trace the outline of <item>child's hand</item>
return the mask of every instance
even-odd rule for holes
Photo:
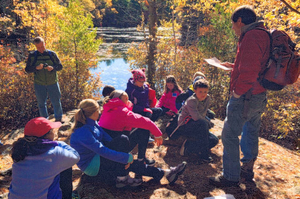
[[[155,137],[155,142],[157,146],[158,146],[162,145],[163,141],[163,140],[162,136],[158,137]]]
[[[165,113],[169,116],[173,116],[175,113],[174,112],[170,110],[171,111],[169,111]]]
[[[152,114],[153,113],[151,109],[147,108],[143,108],[145,109],[142,111],[147,112],[148,112]]]

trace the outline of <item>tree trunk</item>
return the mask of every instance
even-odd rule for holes
[[[77,43],[75,38],[74,40],[74,45],[75,59],[76,73],[75,71],[76,85],[75,89],[76,95],[76,104],[78,104],[80,102],[79,97],[80,93],[79,95],[79,67],[77,55]]]
[[[149,6],[149,49],[147,58],[148,72],[148,81],[152,88],[153,86],[154,88],[155,81],[154,77],[155,77],[156,68],[155,63],[155,57],[157,46],[157,40],[156,36],[157,30],[157,7],[156,0],[148,0]]]

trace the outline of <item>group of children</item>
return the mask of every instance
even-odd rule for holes
[[[208,94],[209,84],[203,73],[198,72],[194,75],[193,84],[186,92],[183,93],[174,76],[170,75],[166,77],[165,89],[160,100],[156,103],[155,91],[150,88],[146,81],[145,71],[138,69],[132,71],[133,77],[128,80],[126,91],[116,90],[111,86],[106,86],[101,93],[105,97],[101,116],[98,102],[92,99],[86,99],[80,102],[74,117],[75,121],[70,140],[70,146],[60,141],[54,141],[54,130],[62,125],[58,122],[53,122],[41,117],[30,120],[25,126],[24,137],[14,143],[12,157],[14,161],[12,173],[12,182],[10,188],[9,198],[69,198],[63,196],[67,191],[62,185],[72,183],[71,177],[64,177],[63,172],[71,168],[76,163],[85,175],[99,177],[104,181],[115,184],[116,188],[139,186],[142,182],[142,176],[149,176],[159,182],[164,176],[172,185],[184,171],[187,163],[183,162],[174,167],[163,169],[154,167],[155,161],[145,157],[147,145],[151,133],[157,146],[163,143],[162,133],[154,122],[162,115],[172,116],[178,114],[178,127],[175,134],[186,138],[180,150],[181,155],[197,154],[202,161],[211,162],[210,149],[218,143],[218,138],[208,131],[212,124],[207,116],[208,108],[210,104],[210,98]],[[137,160],[133,158],[131,151],[138,145]],[[135,179],[129,176],[130,171],[135,173]]]

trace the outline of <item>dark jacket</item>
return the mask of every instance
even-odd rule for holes
[[[132,111],[136,113],[140,113],[144,111],[144,108],[149,108],[149,99],[148,92],[149,94],[149,89],[148,85],[144,84],[143,87],[139,87],[135,85],[134,86],[133,78],[130,78],[128,81],[126,91],[129,97],[129,99],[133,104],[133,109]]]
[[[58,80],[56,71],[62,70],[62,65],[60,61],[55,52],[48,50],[46,50],[42,53],[35,51],[31,52],[28,57],[26,66],[25,71],[28,73],[34,73],[34,83],[41,85],[50,85],[55,84]],[[42,64],[46,63],[54,68],[51,72],[46,69],[37,70],[36,67],[37,66],[42,63]]]
[[[187,90],[180,94],[176,99],[176,106],[177,110],[181,110],[180,109],[186,100],[192,95],[193,95],[194,91],[193,89],[193,85],[190,85]]]

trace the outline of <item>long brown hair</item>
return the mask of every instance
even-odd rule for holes
[[[174,76],[172,75],[168,75],[166,78],[165,82],[165,86],[164,93],[173,92],[177,91],[182,92],[182,88],[178,85]],[[167,83],[173,83],[174,85],[174,89],[173,87],[172,91],[169,90],[167,86]]]
[[[95,113],[95,111],[99,110],[99,105],[96,100],[90,99],[83,99],[79,104],[78,109],[76,112],[74,117],[75,121],[74,125],[72,129],[72,132],[74,132],[74,130],[86,124],[86,119]]]
[[[31,136],[25,136],[19,139],[13,143],[11,152],[11,156],[14,162],[15,163],[16,163],[25,159],[28,155],[28,153],[27,152],[30,147],[36,145],[39,138],[40,139],[45,139],[53,129],[51,129],[51,130],[42,136],[41,137]]]

